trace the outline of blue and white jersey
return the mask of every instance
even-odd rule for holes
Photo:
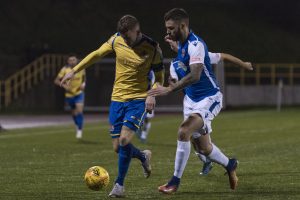
[[[213,73],[210,59],[208,50],[206,45],[203,40],[192,32],[190,32],[188,37],[186,41],[182,44],[179,43],[178,50],[178,54],[176,58],[171,62],[170,71],[171,77],[180,80],[188,74],[190,73],[190,65],[199,63],[203,64],[203,70],[201,74],[200,79],[198,82],[188,86],[188,87],[184,88],[184,92],[189,98],[195,102],[200,101],[206,97],[211,96],[215,94],[219,91],[219,87],[216,80],[215,76]]]

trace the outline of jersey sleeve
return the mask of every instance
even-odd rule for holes
[[[92,52],[88,55],[77,65],[72,69],[76,72],[77,72],[82,70],[97,62],[99,60],[108,54],[114,51],[114,47],[115,39],[116,39],[118,35],[116,34],[114,35],[98,49]]]
[[[57,76],[57,78],[62,79],[66,73],[65,72],[65,67],[63,67],[59,72]]]
[[[174,79],[178,80],[178,77],[174,67],[173,62],[171,62],[170,67],[170,75],[172,79]]]
[[[155,51],[153,59],[151,65],[151,69],[155,72],[160,71],[164,69],[163,60],[162,50],[161,49],[157,43],[157,46],[155,47]]]
[[[205,52],[204,45],[199,41],[193,41],[189,43],[188,48],[188,53],[190,57],[189,65],[200,63],[200,64],[204,64]]]
[[[209,52],[208,54],[210,59],[210,63],[213,64],[218,64],[220,62],[221,58],[221,53],[215,53]]]

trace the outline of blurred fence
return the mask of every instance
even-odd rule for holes
[[[20,70],[15,73],[4,80],[0,82],[0,107],[8,107],[15,99],[22,98],[22,94],[26,92],[30,91],[38,84],[44,81],[45,78],[51,76],[55,76],[59,68],[61,68],[65,62],[67,56],[56,54],[45,54],[32,62]]]
[[[254,85],[258,86],[263,85],[276,85],[279,79],[283,80],[286,85],[300,85],[300,64],[280,63],[277,64],[273,63],[262,63],[260,64],[255,64],[254,71],[247,71],[244,69],[233,66],[229,64],[225,66],[225,72],[226,84],[233,85]]]
[[[275,105],[277,96],[277,83],[279,79],[283,80],[283,104],[291,105],[300,104],[300,64],[272,64],[274,63],[254,64],[254,71],[247,71],[241,68],[227,64],[220,63],[218,66],[214,66],[217,78],[220,83],[226,104],[230,106],[267,105]],[[53,83],[53,79],[56,75],[58,71],[64,64],[66,59],[65,55],[48,54],[40,57],[16,73],[4,80],[0,82],[0,109],[16,110],[51,109],[61,109],[64,105],[63,94],[63,90],[57,87]],[[108,111],[115,73],[115,59],[106,58],[87,69],[86,106],[86,110]],[[182,102],[183,92],[173,93],[167,97],[161,97],[157,99],[159,110],[166,111],[180,111],[182,108]],[[170,59],[165,59],[166,75],[166,81],[169,75],[169,67]]]

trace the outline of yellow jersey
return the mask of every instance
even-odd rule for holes
[[[73,97],[78,95],[82,92],[81,87],[81,86],[85,81],[85,70],[83,70],[75,74],[74,78],[70,81],[70,89],[65,91],[65,96],[68,97]],[[72,69],[71,67],[64,66],[59,72],[57,77],[60,79],[62,79],[65,75],[65,74],[69,73]]]
[[[116,33],[105,43],[97,50],[91,53],[76,66],[73,68],[75,72],[79,71],[98,61],[99,59],[112,52],[115,52],[116,56],[116,61],[115,78],[111,100],[115,101],[124,102],[136,99],[145,99],[147,96],[147,91],[152,87],[151,82],[148,76],[151,70],[154,71],[157,82],[163,85],[164,77],[164,69],[161,51],[157,42],[144,35],[142,37],[138,43],[132,47],[127,45],[127,44],[118,32]]]

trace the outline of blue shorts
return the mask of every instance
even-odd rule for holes
[[[84,103],[84,94],[83,92],[73,97],[67,97],[65,98],[65,102],[72,108],[70,109],[75,109],[77,103]]]
[[[145,100],[143,99],[141,100],[134,100],[126,102],[120,102],[112,101],[110,106],[109,117],[109,121],[111,125],[110,133],[112,138],[117,138],[120,136],[121,130],[123,125],[128,127],[129,128],[134,131],[136,131],[141,127],[146,116],[145,104]]]

